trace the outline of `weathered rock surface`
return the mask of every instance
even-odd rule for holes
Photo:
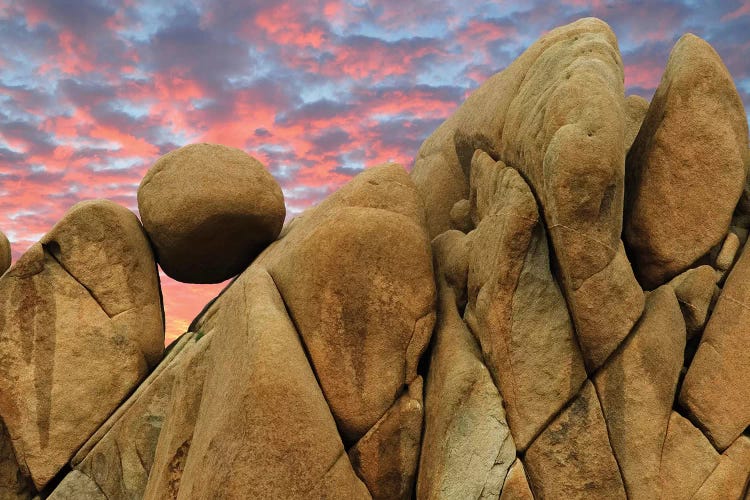
[[[691,499],[715,468],[719,460],[719,455],[703,434],[690,421],[673,411],[670,417],[661,455],[660,473],[661,499],[685,500]]]
[[[429,242],[424,224],[424,210],[415,188],[402,166],[392,164],[368,169],[305,216],[258,260],[258,265],[266,266],[277,285],[297,329],[302,337],[324,394],[346,443],[352,444],[365,434],[389,408],[402,388],[414,380],[418,362],[429,341],[435,319],[435,290]]]
[[[424,413],[423,402],[423,382],[421,377],[417,377],[407,390],[381,418],[348,452],[354,470],[366,485],[373,499],[412,499],[421,443],[421,436]]]
[[[639,281],[647,288],[655,288],[686,269],[721,242],[728,229],[734,209],[741,195],[747,173],[748,126],[742,102],[729,73],[718,55],[708,43],[691,34],[686,34],[677,42],[670,55],[665,72],[653,98],[642,127],[628,155],[626,203],[624,233]]]
[[[10,268],[11,264],[12,255],[11,254],[11,246],[6,235],[0,231],[0,275],[2,275],[6,270]]]
[[[272,279],[264,270],[253,267],[247,271],[218,299],[198,326],[212,336],[202,399],[179,487],[177,498],[292,498],[327,497],[370,498],[368,491],[352,470],[331,414],[306,357],[304,348]]]
[[[445,280],[443,270],[452,268],[450,246],[450,238],[436,238],[433,242],[439,287],[439,312],[425,392],[425,427],[421,452],[417,485],[417,499],[460,498],[496,498],[504,480],[506,474],[515,458],[515,447],[506,422],[503,402],[487,368],[484,364],[479,346],[458,313],[454,291]]]
[[[731,268],[734,262],[736,256],[741,247],[740,240],[736,233],[730,231],[726,236],[716,257],[714,264],[717,270],[723,274],[728,272]]]
[[[218,283],[242,272],[259,253],[278,236],[283,224],[285,213],[283,194],[278,184],[260,162],[238,149],[214,144],[199,143],[182,147],[160,158],[144,177],[138,190],[138,205],[143,224],[155,248],[158,260],[165,273],[179,281],[194,283]]]
[[[64,492],[69,484],[87,484],[92,481],[104,498],[138,500],[143,498],[151,470],[156,447],[169,404],[175,375],[176,356],[183,355],[196,345],[191,332],[180,338],[164,359],[135,392],[96,432],[71,460],[74,469],[72,473],[77,479],[72,482],[64,480],[55,492],[61,488]],[[89,480],[82,480],[80,473],[84,474]]]
[[[520,459],[517,458],[509,470],[504,482],[502,490],[500,495],[499,500],[534,500],[533,494],[530,488],[523,464]]]
[[[659,471],[662,458],[662,449],[673,404],[679,375],[682,368],[686,339],[685,327],[680,308],[672,288],[663,286],[649,294],[643,315],[632,333],[593,378],[609,433],[609,439],[621,472],[628,498],[633,499],[660,498],[660,480]]]
[[[619,470],[609,442],[607,428],[593,384],[587,381],[576,399],[547,427],[527,450],[524,462],[534,491],[535,499],[589,498],[626,499],[626,494]]]
[[[426,204],[429,232],[433,237],[450,228],[450,212],[455,202],[468,197],[472,154],[478,148],[518,170],[529,183],[541,204],[558,263],[567,301],[570,306],[587,367],[591,370],[598,368],[628,333],[642,311],[643,297],[620,242],[624,178],[625,120],[622,66],[615,36],[606,24],[596,19],[583,19],[548,32],[502,72],[492,77],[471,95],[462,106],[422,144],[411,175]]]
[[[108,500],[108,497],[102,492],[94,481],[85,474],[77,470],[73,470],[67,475],[58,486],[47,498],[50,500]]]
[[[750,425],[750,386],[747,382],[750,377],[750,350],[742,347],[750,345],[750,252],[746,246],[728,278],[705,329],[698,349],[685,377],[680,394],[680,404],[688,410],[695,424],[701,428],[717,449],[724,450]]]
[[[625,100],[625,116],[626,120],[625,127],[625,145],[627,151],[631,148],[640,129],[649,107],[649,102],[643,98],[637,95],[630,95]]]
[[[711,266],[705,265],[684,272],[672,279],[668,284],[673,288],[683,314],[687,333],[687,338],[691,339],[697,335],[703,330],[713,305],[713,299],[717,290],[716,282],[717,278],[715,270]]]
[[[11,500],[29,500],[32,496],[32,490],[28,481],[23,475],[16,460],[12,445],[11,440],[4,425],[0,419],[0,498]]]
[[[146,374],[147,370],[158,361],[163,350],[164,335],[161,302],[155,265],[149,244],[135,215],[111,202],[93,201],[78,204],[38,243],[33,246],[0,280],[0,349],[3,359],[0,369],[0,413],[10,434],[19,464],[40,489],[51,479]]]
[[[693,498],[697,500],[704,500],[742,498],[746,493],[750,476],[750,440],[748,436],[742,435],[722,454],[716,467],[704,482]]]
[[[485,153],[477,151],[472,162],[471,190],[472,216],[477,228],[469,235],[468,252],[468,302],[465,314],[466,321],[480,343],[484,358],[503,397],[508,420],[516,447],[523,451],[560,409],[577,394],[586,376],[583,360],[577,345],[572,324],[563,295],[550,270],[547,241],[532,193],[519,174],[501,162],[496,163]]]

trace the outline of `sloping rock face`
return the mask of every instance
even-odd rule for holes
[[[750,358],[750,250],[745,249],[750,222],[750,190],[744,182],[748,133],[733,85],[714,50],[692,35],[678,42],[653,103],[623,93],[621,60],[613,32],[600,20],[584,19],[547,33],[508,68],[485,83],[423,144],[411,175],[393,163],[368,169],[320,204],[289,222],[259,256],[245,254],[242,273],[195,319],[188,332],[162,354],[158,284],[149,245],[134,215],[109,203],[80,205],[0,279],[0,498],[110,499],[276,498],[395,499],[750,499]],[[636,240],[653,228],[680,232],[667,246],[639,247]],[[672,175],[663,211],[653,204]],[[163,177],[167,192],[181,189]],[[625,220],[627,246],[619,239]],[[707,188],[726,190],[709,197]],[[665,247],[676,257],[661,258]]]
[[[0,280],[0,351],[3,361],[0,365],[0,413],[10,435],[17,460],[24,474],[31,477],[37,488],[42,489],[158,361],[163,351],[164,334],[161,302],[156,267],[149,244],[135,215],[111,202],[96,201],[79,203],[38,243],[33,246]]]
[[[642,311],[643,297],[620,241],[623,204],[625,145],[625,107],[622,66],[615,36],[605,23],[594,19],[584,19],[567,26],[552,30],[529,48],[505,70],[491,78],[469,97],[459,110],[423,143],[411,175],[425,200],[430,231],[433,236],[449,228],[450,210],[460,198],[468,198],[472,156],[478,148],[519,171],[528,182],[540,203],[559,267],[559,276],[575,325],[587,368],[591,371],[599,367],[628,333]]]
[[[690,33],[680,39],[671,52],[664,75],[651,103],[642,127],[628,156],[628,184],[624,234],[640,280],[648,289],[658,286],[686,269],[722,241],[728,230],[733,212],[740,198],[747,174],[748,148],[748,126],[742,102],[730,75],[718,55],[708,43]]]

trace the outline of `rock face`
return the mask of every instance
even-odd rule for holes
[[[468,237],[468,302],[465,314],[466,321],[480,343],[484,357],[503,397],[508,419],[516,446],[522,452],[557,412],[576,395],[586,377],[583,360],[575,339],[573,327],[563,295],[550,270],[547,241],[532,192],[518,173],[501,162],[496,163],[485,153],[477,151],[472,162],[471,191],[472,213],[476,228]]]
[[[38,243],[33,246],[0,280],[0,351],[3,361],[0,368],[0,413],[10,435],[18,462],[39,490],[49,481],[157,362],[163,350],[164,335],[161,303],[156,267],[149,244],[135,215],[111,202],[96,201],[79,203]]]
[[[683,271],[721,242],[728,229],[733,212],[742,192],[747,173],[748,149],[748,125],[741,99],[728,72],[720,58],[709,44],[694,35],[688,34],[681,38],[672,50],[662,81],[657,89],[642,127],[628,156],[628,184],[624,234],[640,280],[648,289],[657,286]]]
[[[325,200],[279,228],[285,212],[278,188],[259,164],[240,151],[205,144],[186,147],[163,157],[141,185],[141,211],[163,265],[186,280],[210,281],[240,273],[194,320],[186,332],[163,353],[163,321],[155,262],[145,233],[132,213],[109,202],[81,203],[0,278],[0,499],[181,500],[207,498],[452,499],[750,499],[750,250],[745,249],[750,221],[750,189],[746,181],[747,125],[733,85],[715,51],[691,35],[678,42],[654,102],[624,96],[622,64],[614,33],[600,20],[584,19],[546,33],[503,72],[489,79],[423,144],[411,175],[394,163],[369,168]],[[620,240],[625,219],[627,246]]]
[[[11,247],[7,237],[4,233],[0,232],[0,276],[11,266]]]
[[[483,362],[479,346],[458,313],[454,291],[444,277],[446,270],[462,267],[459,261],[464,260],[458,252],[452,252],[456,236],[448,233],[436,238],[433,242],[439,285],[439,320],[437,324],[428,377],[426,382],[424,442],[422,446],[417,487],[417,498],[428,499],[468,497],[477,498],[496,498],[505,476],[515,457],[515,447],[506,422],[503,402],[487,368]]]
[[[680,402],[692,415],[696,424],[703,430],[718,450],[725,450],[750,424],[750,387],[747,383],[750,372],[750,350],[740,347],[750,344],[750,254],[746,246],[728,278],[711,317],[707,324],[697,351],[686,375],[680,395]]]
[[[240,150],[219,145],[202,143],[186,146],[171,152],[159,159],[144,177],[138,190],[138,205],[143,224],[155,248],[158,260],[165,273],[179,281],[194,283],[218,283],[236,275],[246,268],[255,256],[278,236],[284,221],[285,209],[282,191],[273,178],[258,161]]]
[[[682,368],[686,337],[684,322],[674,291],[669,286],[664,286],[649,294],[644,313],[633,332],[621,347],[595,376],[594,381],[609,432],[609,439],[622,475],[628,497],[632,499],[646,499],[658,497],[661,485],[659,473],[663,447],[674,400],[679,375]]]

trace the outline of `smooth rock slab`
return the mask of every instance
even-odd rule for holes
[[[163,349],[164,330],[156,265],[149,244],[135,214],[106,200],[79,203],[38,243],[32,246],[0,280],[0,394],[0,414],[6,425],[24,474],[32,478],[37,489],[42,489],[160,359]]]
[[[527,450],[524,461],[536,499],[586,499],[590,498],[625,499],[626,494],[616,461],[609,443],[606,425],[593,384],[587,381],[576,398],[542,433]]]
[[[529,485],[524,466],[520,459],[516,459],[508,472],[503,485],[499,500],[535,500]]]
[[[507,425],[501,397],[482,358],[478,344],[458,314],[455,295],[439,271],[440,301],[437,328],[426,385],[425,408],[425,427],[420,460],[416,499],[483,498],[497,498],[507,472],[515,458],[515,447]],[[437,247],[435,253],[439,255],[443,252]]]
[[[662,457],[662,450],[673,404],[679,375],[682,368],[686,339],[685,327],[680,308],[672,288],[664,285],[647,296],[644,313],[634,330],[603,367],[595,374],[594,381],[608,429],[610,442],[621,471],[629,499],[646,499],[658,498],[660,494],[660,481],[659,470]]]
[[[500,162],[495,162],[485,153],[477,151],[472,162],[471,191],[472,213],[476,228],[468,237],[468,302],[464,316],[471,330],[480,342],[484,358],[503,397],[508,420],[516,447],[522,452],[563,406],[575,396],[586,378],[585,368],[564,297],[551,271],[544,225],[539,216],[535,199],[530,189],[517,172]]]
[[[626,211],[624,221],[624,235],[640,282],[649,289],[664,283],[689,267],[722,241],[729,227],[733,213],[742,193],[747,173],[748,149],[748,126],[742,102],[731,76],[718,55],[708,43],[691,34],[686,34],[676,43],[670,55],[665,72],[652,100],[642,127],[627,157]]]
[[[747,244],[728,277],[711,316],[706,326],[697,351],[685,377],[680,394],[680,404],[689,411],[692,421],[701,428],[717,449],[724,450],[750,425],[750,376],[750,349],[744,347],[750,346],[750,253]]]

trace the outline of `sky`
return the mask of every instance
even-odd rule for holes
[[[608,22],[617,34],[624,62],[626,91],[650,99],[660,79],[671,47],[684,32],[692,32],[713,44],[733,76],[746,108],[750,106],[750,0],[705,2],[664,0],[625,2],[566,0],[559,1],[385,0],[375,1],[305,0],[288,2],[223,0],[145,1],[49,0],[0,0],[0,228],[11,239],[14,260],[51,228],[75,202],[95,198],[108,198],[137,212],[136,190],[142,177],[159,156],[186,144],[205,141],[241,148],[261,161],[282,186],[289,218],[315,204],[366,167],[393,160],[410,169],[419,145],[484,79],[501,70],[546,31],[582,17],[597,16]],[[184,331],[194,316],[224,285],[187,285],[162,276],[168,341]]]

